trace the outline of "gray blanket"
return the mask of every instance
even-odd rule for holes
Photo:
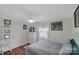
[[[41,40],[28,46],[25,51],[25,55],[59,55],[62,47],[63,45],[61,43],[51,42],[47,41],[49,40]],[[70,52],[69,53],[70,55]]]

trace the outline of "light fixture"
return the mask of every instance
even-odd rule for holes
[[[29,23],[34,23],[34,20],[28,20]]]

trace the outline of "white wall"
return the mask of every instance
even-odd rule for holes
[[[23,23],[20,22],[19,24],[19,21],[12,21],[11,30],[11,36],[12,34],[11,43],[11,47],[12,45],[15,49],[15,47],[23,45],[27,39],[27,30],[23,30]]]
[[[15,22],[15,20],[11,20],[12,24],[11,22],[11,29],[10,27],[11,33],[11,38],[7,40],[5,40],[4,44],[3,42],[4,46],[3,44],[3,50],[6,51],[17,47],[25,44],[26,41],[27,43],[27,30],[23,30],[23,24],[25,24],[21,22],[16,20]],[[0,19],[0,21],[1,22],[0,24],[0,26],[2,22],[1,21],[3,21],[3,19]],[[2,40],[4,39],[1,39],[1,35],[0,38],[0,40]],[[2,29],[1,26],[0,29]],[[0,32],[1,32],[1,31],[0,30]],[[0,42],[1,44],[1,41]]]
[[[72,39],[72,28],[73,30],[72,21],[72,17],[68,18],[60,20],[61,21],[63,22],[63,31],[51,31],[50,25],[51,27],[51,22],[54,22],[52,21],[44,22],[40,22],[32,24],[31,26],[35,26],[37,32],[38,34],[38,28],[41,27],[46,27],[47,26],[49,28],[48,39],[49,40],[53,42],[58,42],[62,43],[66,41],[67,40]],[[55,22],[56,22],[56,21],[55,20]],[[38,38],[39,40],[39,37]]]
[[[72,37],[72,22],[71,18],[67,18],[62,20],[63,22],[63,31],[50,31],[49,35],[49,39],[52,41],[63,43],[64,42],[67,40],[71,39]]]

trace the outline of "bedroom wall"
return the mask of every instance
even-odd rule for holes
[[[38,28],[41,27],[48,27],[49,28],[48,39],[49,40],[53,42],[58,42],[62,43],[66,41],[67,40],[71,39],[72,37],[72,28],[73,30],[72,21],[72,17],[70,17],[65,19],[59,20],[57,21],[63,21],[63,31],[51,31],[50,25],[51,27],[51,22],[55,22],[53,21],[43,22],[33,23],[35,24],[30,24],[30,26],[35,26],[37,34],[38,32]],[[39,40],[39,37],[38,38]]]
[[[49,40],[51,41],[63,43],[64,42],[67,40],[71,39],[72,37],[72,23],[71,16],[70,18],[62,19],[63,23],[63,31],[50,31],[49,34]]]
[[[27,30],[23,30],[23,25],[24,23],[16,20],[15,22],[15,20],[11,20],[12,24],[11,25],[10,31],[11,29],[11,38],[7,40],[6,39],[4,43],[2,44],[4,44],[3,47],[4,45],[3,50],[6,51],[12,49],[25,44],[25,41],[27,41]],[[1,22],[0,25],[1,25],[2,22],[1,21],[3,21],[3,18],[0,18],[0,22]],[[0,39],[1,40],[2,40],[1,37],[1,33],[0,35]],[[0,26],[0,30],[2,29]],[[0,41],[0,43],[3,43],[1,41]],[[0,31],[0,32],[1,32],[2,31]]]
[[[25,24],[18,21],[12,21],[11,30],[11,34],[12,38],[11,39],[11,45],[9,46],[13,46],[13,48],[23,45],[24,45],[27,40],[27,32],[28,34],[27,30],[23,30],[23,24]]]

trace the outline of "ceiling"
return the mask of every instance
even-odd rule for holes
[[[0,17],[8,18],[14,20],[25,21],[23,22],[30,20],[28,19],[33,19],[35,21],[44,21],[53,20],[51,21],[55,20],[58,20],[70,17],[72,17],[73,14],[77,6],[76,4],[16,4],[12,5],[8,4],[6,5],[5,3],[4,5],[0,5]]]

